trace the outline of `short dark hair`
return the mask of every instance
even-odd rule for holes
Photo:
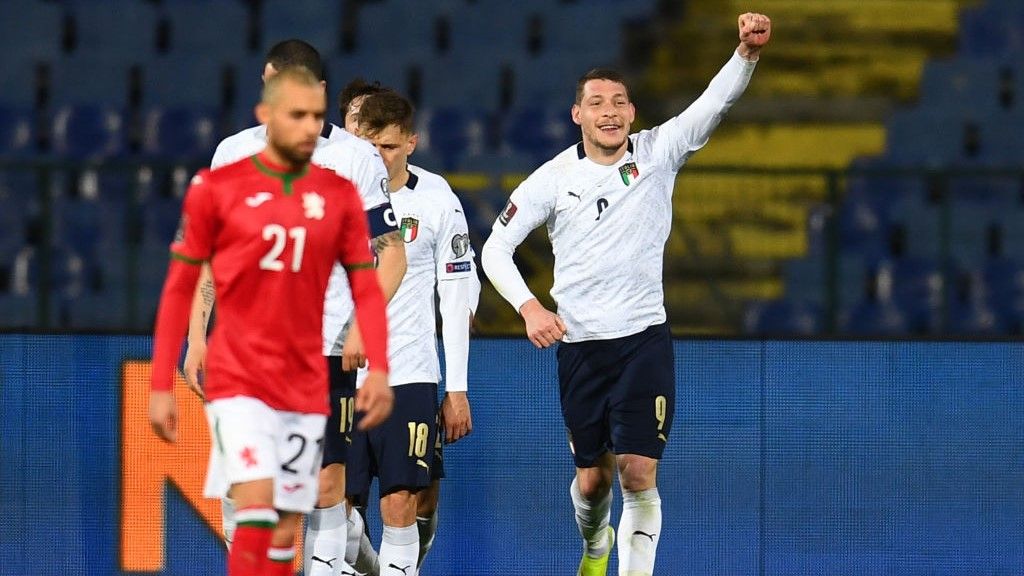
[[[290,39],[279,42],[270,48],[266,56],[265,63],[270,64],[278,71],[297,66],[304,67],[313,73],[320,81],[324,80],[323,66],[320,54],[313,46],[302,40],[296,39]]]
[[[379,81],[369,83],[362,78],[356,78],[344,87],[339,94],[339,110],[343,120],[347,114],[348,108],[352,101],[358,98],[384,92],[389,90],[382,86]]]
[[[619,83],[625,87],[627,99],[629,98],[629,88],[625,78],[621,73],[613,69],[601,68],[594,68],[589,71],[579,78],[576,85],[575,102],[577,105],[582,103],[583,92],[585,84],[591,80],[607,80]]]
[[[414,122],[415,109],[410,101],[393,90],[385,90],[380,92],[369,95],[362,103],[359,114],[359,125],[361,130],[368,135],[375,135],[391,125],[397,125],[404,134],[411,134],[415,133]]]

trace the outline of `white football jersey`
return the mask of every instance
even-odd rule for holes
[[[537,169],[515,190],[491,231],[496,244],[517,247],[534,228],[546,223],[554,255],[554,282],[551,292],[567,330],[563,341],[570,342],[616,338],[634,334],[666,320],[662,280],[664,246],[669,236],[672,218],[672,196],[676,174],[687,159],[704,145],[726,111],[744,91],[755,65],[735,54],[708,86],[704,94],[681,114],[652,129],[630,135],[626,154],[614,165],[604,166],[587,159],[582,143],[568,149]],[[485,269],[498,290],[517,309],[533,296],[521,281],[501,281],[509,277],[501,270],[493,270],[485,247]]]
[[[446,391],[466,391],[465,368],[468,358],[468,318],[479,297],[480,286],[474,263],[474,252],[470,246],[468,225],[460,202],[443,177],[409,164],[409,180],[403,188],[390,194],[391,202],[406,248],[407,270],[398,290],[387,307],[389,326],[389,381],[392,386],[413,383],[436,383],[440,381],[435,308],[435,286],[441,298],[442,322],[457,322],[463,332],[453,332],[461,342],[449,342],[447,326],[445,341],[446,365],[462,365],[453,373],[452,366],[447,367]],[[443,284],[452,282],[466,283],[460,297],[454,292],[444,290]],[[446,310],[457,309],[456,318],[446,317]],[[364,381],[366,369],[360,369],[358,384]],[[455,304],[445,302],[445,298],[460,298]]]
[[[356,185],[369,219],[371,238],[396,229],[396,223],[387,198],[388,183],[386,170],[378,152],[371,144],[333,125],[329,139],[320,137],[312,158],[312,163],[334,171]],[[326,294],[323,326],[324,354],[340,355],[347,329],[354,311],[354,306],[346,273],[341,265],[336,264],[331,273]],[[215,168],[232,163],[260,152],[267,146],[266,126],[260,125],[242,131],[227,138],[218,145],[210,167]]]

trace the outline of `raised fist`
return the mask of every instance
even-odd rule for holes
[[[771,21],[766,15],[755,13],[746,13],[739,16],[738,20],[739,38],[742,46],[746,52],[745,56],[756,55],[769,41],[771,34]]]

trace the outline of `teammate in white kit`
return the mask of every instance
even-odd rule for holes
[[[562,341],[557,351],[562,411],[577,469],[570,491],[584,548],[578,575],[605,575],[615,533],[610,524],[612,474],[617,468],[623,495],[623,510],[618,529],[619,575],[652,575],[661,525],[661,504],[656,485],[656,472],[672,423],[675,393],[673,348],[663,303],[662,263],[672,219],[672,194],[677,172],[691,155],[704,146],[727,110],[743,93],[772,29],[768,17],[748,12],[738,18],[740,45],[706,90],[686,111],[651,130],[628,134],[636,113],[621,75],[611,70],[594,70],[580,78],[571,115],[582,131],[582,141],[539,168],[513,192],[482,251],[483,268],[498,291],[522,315],[529,339],[540,348]],[[511,258],[516,248],[533,229],[546,223],[555,259],[552,295],[558,306],[557,314],[545,309],[531,293]]]
[[[379,556],[380,576],[416,575],[434,538],[439,481],[443,473],[438,425],[437,394],[441,377],[436,339],[435,290],[439,297],[446,365],[445,390],[440,416],[447,442],[454,442],[469,434],[473,427],[467,393],[469,328],[481,292],[462,204],[442,177],[407,163],[417,144],[413,106],[403,97],[391,90],[367,96],[360,105],[359,132],[377,147],[388,169],[392,203],[407,250],[408,270],[397,293],[388,306],[391,382],[395,395],[395,412],[384,425],[368,433],[354,431],[349,456],[347,488],[350,497],[367,495],[372,475],[379,477],[381,516],[385,526]]]
[[[342,268],[337,265],[331,274],[326,295],[323,323],[323,353],[327,358],[331,387],[331,414],[328,419],[317,506],[309,517],[305,548],[306,576],[328,575],[336,572],[343,561],[350,514],[344,503],[345,461],[353,413],[356,368],[365,363],[362,340],[353,320],[353,304],[347,279]],[[389,299],[395,294],[406,268],[404,245],[397,234],[396,223],[387,195],[387,173],[379,154],[373,146],[326,121],[311,162],[332,170],[356,184],[369,221],[371,237],[378,262],[378,274],[385,297]],[[206,329],[213,303],[213,283],[205,265],[193,305],[185,367],[186,379],[194,390],[200,391],[198,377],[205,361]],[[287,40],[276,45],[268,52],[263,77],[267,79],[283,69],[299,66],[312,70],[322,81],[322,65],[319,54],[312,46],[300,40]],[[260,124],[230,136],[218,145],[211,164],[214,169],[257,153],[267,145],[267,128]],[[230,543],[233,526],[233,505],[226,499],[222,506],[226,539]]]

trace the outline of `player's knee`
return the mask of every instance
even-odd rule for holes
[[[623,455],[618,457],[619,479],[622,490],[631,492],[642,491],[655,487],[656,481],[657,460],[643,456],[633,455]]]
[[[422,490],[417,493],[417,516],[426,518],[432,516],[435,512],[437,508],[439,492],[439,481],[434,480],[430,487]]]
[[[405,490],[399,490],[390,493],[382,497],[380,503],[382,520],[386,525],[402,527],[414,524],[417,510],[417,499],[415,493]]]
[[[580,469],[577,475],[577,481],[580,494],[587,500],[593,501],[603,499],[612,487],[612,476],[611,471],[607,471],[600,467]]]
[[[331,507],[341,503],[344,499],[345,484],[344,467],[337,465],[332,465],[322,469],[319,478],[318,500],[317,506],[321,508]]]

